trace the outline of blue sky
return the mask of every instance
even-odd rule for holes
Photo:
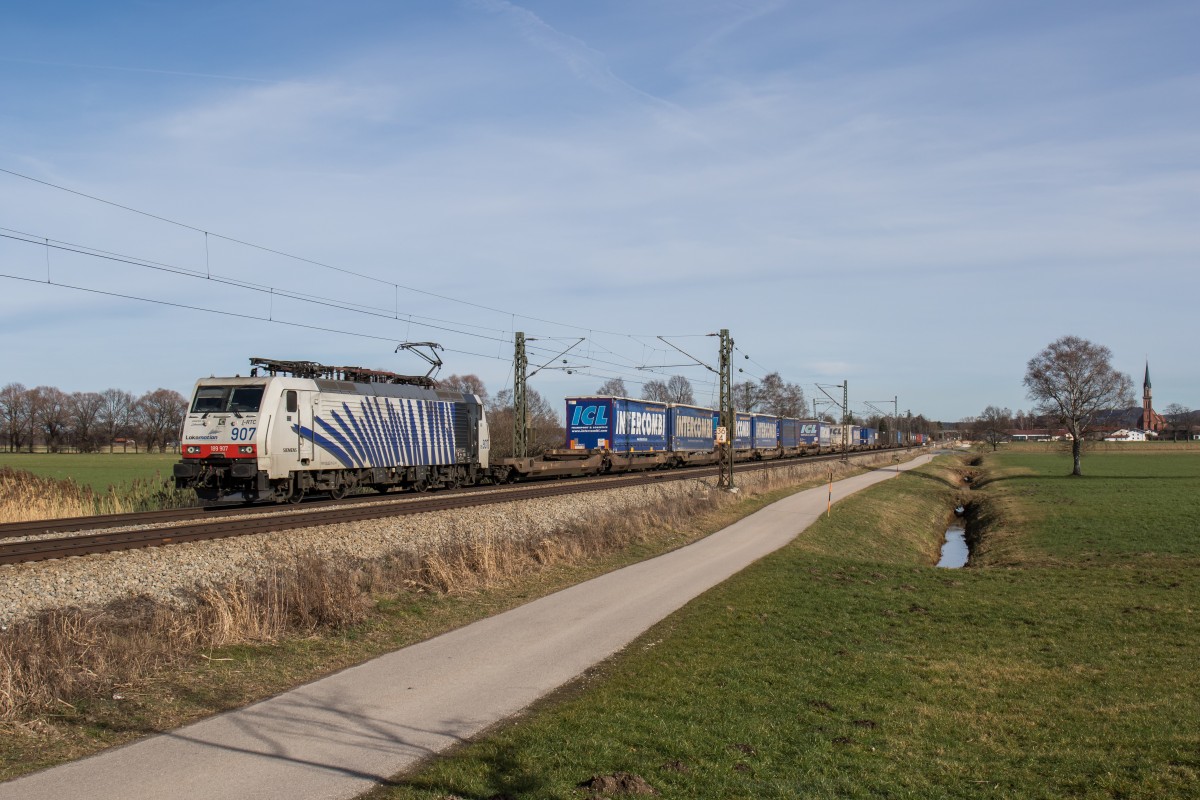
[[[434,340],[446,346],[444,374],[476,372],[494,393],[510,384],[512,330],[536,336],[534,364],[585,336],[569,358],[582,372],[543,371],[530,384],[553,401],[594,390],[605,377],[662,377],[637,368],[685,361],[654,337],[660,335],[714,364],[716,340],[691,337],[729,327],[752,379],[774,370],[806,388],[849,380],[852,405],[899,395],[900,408],[952,421],[994,404],[1024,409],[1024,363],[1053,339],[1072,333],[1106,345],[1137,382],[1149,357],[1157,402],[1200,407],[1194,306],[1200,294],[1200,6],[1187,2],[652,2],[209,2],[9,3],[0,38],[0,168],[163,218],[156,219],[0,172],[0,241],[1,380],[78,390],[174,388],[186,393],[197,376],[245,372],[248,356],[299,358],[417,372],[422,361],[392,352],[396,342]],[[156,262],[158,270],[69,251],[68,247]],[[706,401],[713,385],[705,370],[665,369],[689,375]]]

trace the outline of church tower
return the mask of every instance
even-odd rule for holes
[[[1150,392],[1150,361],[1146,361],[1146,378],[1141,381],[1141,427],[1142,431],[1157,433],[1166,427],[1166,422],[1161,415],[1157,414],[1151,401]]]
[[[1143,403],[1142,430],[1147,431],[1154,431],[1158,429],[1155,425],[1157,415],[1153,412],[1152,404],[1152,393],[1147,361],[1145,370],[1145,374],[1143,388]]]

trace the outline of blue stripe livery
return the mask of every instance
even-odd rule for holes
[[[455,464],[456,444],[454,430],[454,406],[450,402],[409,399],[368,397],[360,401],[356,410],[344,401],[339,411],[332,409],[315,415],[313,429],[293,424],[292,430],[330,454],[348,468]]]

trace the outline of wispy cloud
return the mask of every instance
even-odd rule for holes
[[[650,103],[675,112],[682,110],[676,105],[641,89],[616,75],[610,67],[604,54],[587,45],[583,40],[559,31],[533,12],[508,0],[468,0],[468,6],[501,16],[509,21],[527,42],[554,55],[578,77],[592,86],[613,95],[627,97]]]

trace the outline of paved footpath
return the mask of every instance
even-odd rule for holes
[[[608,657],[688,601],[790,541],[826,510],[826,486],[792,495],[696,543],[648,561],[639,563],[241,709],[0,785],[0,799],[43,800],[76,797],[90,800],[191,799],[317,800],[351,798],[436,753],[513,714]],[[834,501],[897,474],[890,468],[835,482]],[[909,469],[930,460],[923,456],[899,468]]]

